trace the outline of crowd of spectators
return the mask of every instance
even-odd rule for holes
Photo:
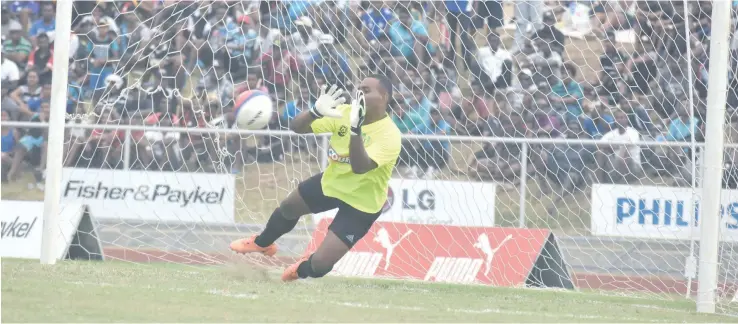
[[[702,141],[707,88],[711,6],[709,1],[578,1],[589,6],[593,33],[586,44],[598,44],[599,48],[567,48],[569,40],[557,26],[572,1],[512,1],[514,15],[504,17],[505,1],[235,1],[75,1],[69,62],[53,62],[55,3],[36,1],[6,1],[2,3],[2,115],[5,120],[44,121],[48,119],[52,65],[69,63],[68,124],[120,124],[195,127],[224,127],[232,123],[233,95],[252,88],[270,93],[277,107],[269,129],[285,129],[297,113],[311,107],[322,84],[337,84],[350,92],[356,81],[371,72],[389,75],[396,87],[390,114],[402,133],[537,138],[598,139],[602,144],[591,146],[575,144],[531,145],[525,158],[520,143],[488,142],[464,162],[456,161],[456,170],[481,180],[514,183],[520,179],[522,159],[528,159],[530,174],[569,189],[583,188],[588,181],[625,182],[650,174],[677,174],[681,182],[690,180],[690,150],[638,147],[640,141]],[[249,147],[237,136],[149,131],[118,131],[69,127],[66,133],[65,166],[139,169],[240,172],[246,163],[279,161],[293,149],[310,149],[315,143],[265,136]],[[38,181],[43,177],[46,146],[46,129],[14,129],[2,126],[3,181],[13,181],[30,164]],[[447,166],[453,149],[450,141],[405,141],[399,165],[403,176],[432,178]],[[738,107],[738,73],[730,73],[729,112]],[[570,60],[573,50],[600,56],[597,64]],[[615,39],[622,31],[631,31],[633,47]],[[738,40],[731,43],[732,72],[738,63]],[[514,24],[514,38],[506,44],[502,26]],[[631,146],[608,145],[608,141],[629,141]],[[130,145],[130,161],[123,161],[125,145]],[[586,65],[597,73],[586,76],[580,69]]]

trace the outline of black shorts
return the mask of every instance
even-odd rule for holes
[[[325,196],[322,189],[321,182],[323,173],[319,173],[304,181],[298,185],[298,191],[309,208],[311,213],[315,214],[331,210],[338,208],[338,212],[328,228],[335,234],[350,248],[366,234],[377,219],[381,215],[381,211],[374,213],[367,213],[359,210],[336,198]]]

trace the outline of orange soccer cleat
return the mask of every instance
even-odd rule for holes
[[[254,253],[261,253],[269,257],[274,256],[277,252],[277,247],[274,243],[266,247],[262,247],[256,244],[254,241],[257,235],[251,236],[253,237],[241,239],[234,241],[230,244],[230,249],[236,252],[241,254]]]
[[[294,281],[298,279],[299,279],[299,277],[297,272],[300,264],[308,259],[308,257],[303,257],[295,263],[286,268],[283,273],[281,277],[282,281],[287,282]]]

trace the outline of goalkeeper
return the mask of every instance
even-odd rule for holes
[[[401,149],[401,133],[387,113],[392,94],[392,85],[386,77],[376,75],[363,80],[351,104],[343,104],[342,91],[334,85],[326,92],[326,85],[322,88],[320,96],[311,110],[301,112],[291,123],[290,128],[297,133],[332,133],[328,154],[330,162],[326,170],[304,181],[275,209],[261,234],[232,242],[229,248],[238,253],[260,253],[272,257],[277,251],[275,240],[293,229],[301,216],[310,213],[314,214],[338,208],[338,212],[329,227],[326,237],[315,252],[287,268],[282,275],[282,281],[291,281],[302,278],[320,278],[330,272],[335,264],[365,235],[381,213],[382,207],[386,200],[389,181]]]

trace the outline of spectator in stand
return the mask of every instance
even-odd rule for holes
[[[399,4],[396,10],[398,19],[391,24],[388,31],[388,35],[392,42],[393,47],[392,51],[393,55],[404,57],[411,66],[416,67],[422,62],[427,63],[433,54],[434,50],[432,43],[430,42],[427,29],[423,22],[419,21],[413,19],[407,7]]]
[[[280,38],[281,34],[279,30],[270,28],[268,23],[269,19],[269,15],[265,17],[260,17],[259,26],[258,34],[253,45],[254,45],[254,60],[258,59],[272,50],[272,46],[276,40]]]
[[[658,55],[655,50],[654,45],[649,36],[643,35],[637,39],[637,46],[636,50],[628,60],[625,66],[625,72],[629,75],[628,84],[631,90],[638,96],[647,96],[651,94],[651,88],[649,84],[654,80],[657,73],[656,63],[658,60]]]
[[[37,46],[28,58],[27,70],[33,70],[37,72],[42,83],[50,83],[52,78],[53,58],[53,51],[50,46],[49,39],[46,34],[42,34],[37,37]]]
[[[368,46],[374,41],[378,41],[381,35],[386,35],[388,30],[387,27],[394,21],[394,13],[387,5],[385,1],[363,1],[361,6],[365,9],[360,15],[361,26],[359,30],[364,37],[357,37],[358,39],[369,42]]]
[[[473,37],[474,31],[474,27],[472,19],[474,1],[464,0],[450,0],[446,2],[446,19],[448,23],[449,34],[449,39],[451,47],[451,57],[454,61],[456,57],[456,40],[458,35],[461,39],[461,54],[467,70],[471,69],[473,60],[473,54],[476,49]]]
[[[392,43],[388,35],[382,32],[375,40],[370,43],[369,56],[364,59],[367,65],[368,72],[387,75],[392,74]],[[389,76],[390,79],[393,79]]]
[[[530,35],[536,31],[541,29],[542,21],[542,17],[544,2],[537,0],[521,0],[514,3],[514,16],[516,27],[514,39],[514,46],[512,52],[517,52],[522,50],[525,46],[525,42],[530,39]]]
[[[12,167],[13,156],[17,142],[20,137],[17,131],[13,128],[5,125],[5,122],[12,120],[10,114],[6,109],[2,109],[2,122],[0,138],[0,142],[2,150],[2,169],[1,173],[2,177],[2,183],[8,183],[8,173]]]
[[[541,29],[537,30],[536,35],[537,35],[548,43],[553,52],[563,55],[566,38],[564,34],[556,27],[556,18],[554,12],[549,10],[544,13],[542,20],[543,24]]]
[[[652,121],[646,109],[630,94],[622,96],[618,108],[624,111],[628,117],[630,125],[637,129],[642,135],[647,135],[652,138],[654,134],[658,131]]]
[[[680,109],[679,109],[674,118],[670,120],[667,134],[664,139],[668,141],[690,141],[699,128],[699,120],[695,117],[690,117],[690,110],[684,106]]]
[[[642,174],[641,157],[641,148],[638,144],[641,142],[641,137],[637,130],[629,125],[628,116],[622,111],[618,109],[615,113],[615,128],[603,136],[600,141],[604,143],[613,142],[627,142],[631,145],[609,144],[603,144],[599,145],[597,155],[598,177],[602,183],[616,183],[627,182],[629,178]]]
[[[81,156],[82,164],[78,164],[77,167],[108,168],[117,168],[122,160],[122,144],[124,143],[125,131],[121,130],[101,129],[92,129],[88,138]],[[94,124],[101,125],[118,125],[121,121],[115,110],[109,108],[99,107],[95,109],[95,120]]]
[[[199,83],[198,88],[201,92],[203,90],[210,94],[215,95],[220,101],[220,106],[225,107],[234,101],[234,86],[230,72],[220,61],[216,60],[212,62],[214,69],[205,74]]]
[[[411,94],[404,94],[397,91],[393,91],[393,103],[391,106],[392,111],[390,116],[402,134],[408,134],[418,125],[422,124],[422,117],[416,113],[411,111],[407,98]],[[401,153],[398,162],[398,170],[404,177],[417,177],[418,166],[417,157],[417,152],[413,141],[407,140],[403,140]]]
[[[24,28],[24,29],[28,29],[32,19],[38,16],[40,10],[39,1],[7,1],[2,3],[4,8],[8,5],[7,11],[14,16],[19,19],[19,21]],[[5,21],[5,17],[3,17],[3,22]]]
[[[562,56],[555,52],[554,52],[549,44],[545,39],[540,37],[536,34],[533,39],[532,43],[533,47],[533,52],[526,57],[534,67],[536,72],[541,75],[540,78],[547,78],[551,73],[559,79],[561,76],[561,68],[563,64]],[[538,78],[534,78],[534,80]]]
[[[33,22],[30,28],[29,33],[31,40],[35,45],[36,39],[40,34],[45,33],[51,38],[55,29],[55,5],[50,2],[44,2],[41,7],[41,18]]]
[[[314,105],[314,102],[310,95],[309,87],[305,83],[299,87],[299,93],[293,101],[287,103],[281,117],[282,122],[280,123],[284,126],[288,126],[289,121],[295,118],[300,112],[308,110]]]
[[[548,146],[544,146],[543,157],[545,164],[544,178],[541,185],[542,191],[547,194],[551,193],[552,185],[552,181],[560,190],[554,190],[562,194],[557,194],[553,206],[557,205],[558,202],[576,190],[583,190],[587,181],[588,167],[594,162],[594,158],[591,148],[579,143],[565,143]],[[563,138],[571,140],[583,139],[586,138],[586,134],[582,129],[580,122],[576,120],[570,120],[563,134]],[[550,214],[555,211],[555,207],[548,210]]]
[[[521,145],[516,143],[506,143],[497,142],[493,143],[485,143],[482,149],[474,153],[468,160],[470,162],[469,167],[470,177],[484,180],[495,181],[508,185],[519,181],[521,168]],[[525,138],[529,136],[523,117],[517,113],[512,113],[509,115],[502,116],[498,119],[493,117],[489,121],[488,126],[483,135],[512,138]]]
[[[109,74],[113,73],[113,63],[119,58],[120,51],[114,34],[110,33],[109,26],[104,23],[95,27],[89,36],[90,40],[87,44],[86,53],[85,57],[88,57],[92,66],[89,69],[89,86],[94,89],[105,88],[104,80]]]
[[[30,71],[26,77],[26,84],[18,86],[11,95],[11,97],[21,109],[20,112],[27,116],[31,116],[32,113],[39,111],[41,100],[42,86],[39,82],[38,74],[34,71]]]
[[[424,179],[430,180],[435,178],[436,171],[441,170],[446,167],[450,154],[450,142],[445,140],[421,140],[420,144],[417,148],[419,167]],[[450,126],[445,122],[441,113],[437,108],[430,109],[430,118],[429,122],[420,125],[412,131],[413,134],[432,135],[447,135],[450,131]]]
[[[627,56],[615,47],[615,38],[607,38],[602,41],[603,53],[600,57],[601,71],[599,77],[599,87],[608,93],[608,98],[609,104],[614,105],[620,100],[620,93],[624,93],[626,89],[626,86],[624,82],[623,73],[626,69]]]
[[[240,71],[246,71],[250,62],[254,60],[257,55],[254,49],[254,43],[256,42],[257,32],[252,20],[250,16],[244,14],[237,18],[237,22],[240,26],[240,32],[234,34],[229,37],[227,45],[231,56],[231,73],[235,76],[241,77]]]
[[[10,85],[8,81],[2,81],[2,85],[0,89],[2,91],[1,104],[2,110],[8,113],[10,117],[10,120],[18,120],[18,116],[20,113],[20,106],[15,100],[11,98],[9,90],[10,90]]]
[[[448,72],[445,68],[441,68],[434,70],[436,83],[433,88],[433,94],[437,95],[435,104],[437,104],[442,115],[447,117],[451,115],[451,111],[455,98],[461,97],[461,90],[456,84],[456,82],[449,77]]]
[[[507,100],[510,104],[512,110],[518,112],[522,112],[525,107],[531,107],[533,100],[533,94],[537,92],[537,87],[532,77],[534,72],[527,68],[521,68],[517,76],[518,82],[513,84],[513,85],[506,93]]]
[[[481,47],[477,50],[476,57],[477,60],[474,71],[476,76],[486,92],[493,93],[497,90],[506,90],[512,84],[513,66],[512,54],[505,49],[499,37],[496,33],[489,33],[487,37],[487,46]]]
[[[39,189],[43,190],[43,175],[46,169],[47,137],[47,129],[43,128],[29,128],[24,132],[13,152],[13,158],[11,166],[8,172],[8,179],[12,181],[16,180],[22,170],[22,163],[27,160],[31,166],[35,168],[34,174],[36,181],[34,185]],[[38,113],[34,113],[29,120],[31,122],[41,123],[48,122],[50,107],[50,103],[46,101],[41,104],[41,109]]]
[[[289,39],[291,48],[294,48],[295,55],[302,61],[310,61],[314,59],[314,56],[320,54],[319,47],[321,44],[321,36],[323,36],[322,32],[318,29],[313,27],[313,20],[306,16],[303,16],[294,21],[297,31],[291,34]]]
[[[24,37],[23,36],[23,30],[21,25],[16,22],[11,22],[9,26],[10,34],[9,39],[4,41],[3,46],[3,57],[7,57],[16,64],[18,68],[22,70],[25,69],[29,55],[33,48],[31,42]]]
[[[121,60],[121,66],[125,71],[129,71],[133,69],[140,70],[144,70],[146,62],[140,57],[152,38],[154,33],[146,24],[142,24],[138,12],[134,10],[132,2],[123,5],[121,13],[122,19],[120,26],[120,47],[122,55]]]
[[[558,106],[563,106],[567,118],[579,118],[582,116],[583,112],[581,104],[584,97],[583,91],[581,85],[576,81],[577,71],[577,66],[572,62],[566,62],[564,69],[565,74],[563,79],[552,86],[549,98],[553,105]]]
[[[319,42],[320,42],[319,52],[311,57],[307,62],[307,66],[312,66],[312,72],[316,75],[320,75],[330,84],[336,84],[339,88],[347,89],[348,84],[352,79],[352,72],[346,54],[340,52],[334,44],[335,40],[331,35],[324,34],[320,36]]]
[[[20,71],[16,63],[6,58],[5,48],[3,46],[1,58],[2,62],[0,73],[2,81],[8,88],[6,89],[14,88],[17,86],[20,79]]]
[[[279,101],[283,100],[286,96],[286,87],[292,80],[299,70],[300,66],[294,55],[288,50],[284,46],[282,39],[276,39],[272,45],[272,50],[261,57],[259,61],[264,75],[265,84],[271,93],[276,95]]]
[[[616,105],[610,105],[610,94],[605,90],[601,88],[599,93],[591,86],[584,87],[584,99],[582,105],[584,114],[579,117],[580,127],[591,137],[597,139],[611,130],[611,126],[615,121],[612,112]]]

